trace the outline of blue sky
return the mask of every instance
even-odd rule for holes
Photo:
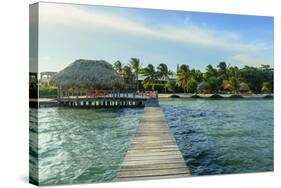
[[[161,63],[165,63],[175,71],[177,64],[188,64],[190,67],[204,70],[207,64],[217,65],[221,61],[226,61],[227,63],[241,67],[245,65],[256,66],[263,64],[273,65],[273,17],[247,16],[179,11],[156,10],[150,9],[135,9],[81,5],[40,3],[39,10],[39,71],[59,71],[77,59],[102,59],[112,63],[118,60],[124,63],[128,63],[129,59],[133,57],[139,58],[144,66],[150,63],[154,65]]]

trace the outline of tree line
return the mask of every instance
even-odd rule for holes
[[[170,70],[166,64],[162,63],[156,66],[149,64],[145,67],[142,67],[142,64],[138,58],[131,58],[128,64],[124,64],[117,60],[113,65],[116,71],[124,78],[126,89],[135,91],[146,90],[157,90],[161,92],[177,92],[200,93],[238,93],[241,88],[250,93],[273,93],[273,69],[268,65],[261,65],[260,67],[246,66],[239,68],[236,66],[227,65],[226,62],[220,62],[217,66],[207,65],[204,72],[194,68],[191,68],[186,64],[177,65],[177,69],[176,72]],[[142,79],[139,79],[141,75]]]

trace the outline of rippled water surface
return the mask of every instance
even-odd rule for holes
[[[51,184],[59,184],[82,183],[105,181],[110,181],[115,179],[120,165],[124,158],[128,147],[138,125],[139,117],[142,113],[144,109],[124,109],[120,110],[114,109],[100,109],[96,110],[90,109],[83,109],[43,108],[39,110],[39,124],[38,128],[39,138],[39,174],[40,184],[44,185]],[[36,129],[31,127],[31,135]],[[37,153],[31,152],[31,156]]]
[[[174,135],[182,153],[193,175],[208,175],[215,174],[238,173],[266,171],[273,171],[273,100],[193,100],[171,99],[169,100],[160,100],[161,107],[164,112],[169,125]]]
[[[268,171],[273,170],[273,100],[196,100],[169,99],[160,101],[160,105],[165,115],[171,130],[174,135],[185,160],[193,175],[203,175]],[[38,111],[31,108],[31,123],[30,132],[31,136],[30,145],[30,162],[35,174],[37,164],[35,158],[37,154],[36,149],[36,135],[39,134],[39,179],[41,185],[80,183],[111,181],[115,179],[119,168],[125,156],[129,145],[138,126],[139,118],[143,114],[143,109],[93,109],[47,108],[38,109],[39,122],[38,131],[32,121],[37,120],[34,114]]]

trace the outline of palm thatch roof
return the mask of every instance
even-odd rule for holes
[[[208,89],[209,85],[206,81],[203,81],[199,83],[197,87],[198,92],[199,91],[202,91]]]
[[[247,84],[243,82],[240,84],[239,91],[244,92],[245,92],[249,91],[249,87],[248,84]]]
[[[93,87],[101,89],[107,89],[112,88],[118,86],[123,86],[124,82],[123,78],[114,70],[111,64],[103,60],[88,60],[80,59],[75,61],[64,69],[59,72],[52,77],[51,82],[57,85],[64,87],[73,87],[84,88]]]

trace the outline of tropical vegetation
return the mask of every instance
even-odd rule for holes
[[[273,93],[273,69],[268,65],[261,65],[260,67],[246,66],[239,68],[226,63],[227,62],[220,62],[217,66],[207,65],[205,71],[202,71],[198,69],[191,68],[186,64],[178,65],[174,73],[166,64],[162,63],[157,66],[150,64],[143,68],[140,60],[136,58],[132,58],[127,65],[117,60],[114,65],[115,70],[124,78],[127,89],[136,91],[145,90],[157,90],[160,92],[169,92],[173,93],[177,92],[194,93],[236,93],[240,92],[255,93]]]
[[[137,58],[131,58],[127,64],[117,61],[113,64],[113,68],[109,63],[102,63],[107,65],[105,71],[96,71],[99,64],[99,62],[95,62],[96,66],[88,66],[87,62],[83,62],[84,69],[80,68],[76,75],[72,74],[73,66],[83,60],[77,60],[79,61],[67,68],[68,72],[64,70],[64,75],[66,79],[62,78],[63,75],[57,75],[53,80],[58,81],[67,89],[76,88],[81,89],[81,87],[94,88],[91,84],[97,89],[102,88],[98,85],[108,84],[107,88],[113,87],[118,90],[122,90],[134,92],[137,91],[156,90],[160,93],[234,93],[232,94],[240,93],[273,93],[274,87],[273,80],[274,70],[268,65],[261,65],[260,67],[246,66],[239,68],[226,63],[227,62],[220,62],[217,66],[207,65],[204,71],[193,68],[186,64],[177,65],[177,70],[173,71],[164,63],[157,65],[149,64],[143,68],[141,60]],[[56,86],[40,84],[39,91],[39,95],[42,97],[52,97],[57,95]],[[105,79],[106,73],[116,77],[116,79]],[[68,81],[71,75],[73,77],[72,82]],[[82,83],[82,87],[77,85],[78,81],[81,86]],[[92,80],[96,80],[94,84]],[[35,88],[33,93],[36,93]],[[69,75],[65,75],[67,72]]]

